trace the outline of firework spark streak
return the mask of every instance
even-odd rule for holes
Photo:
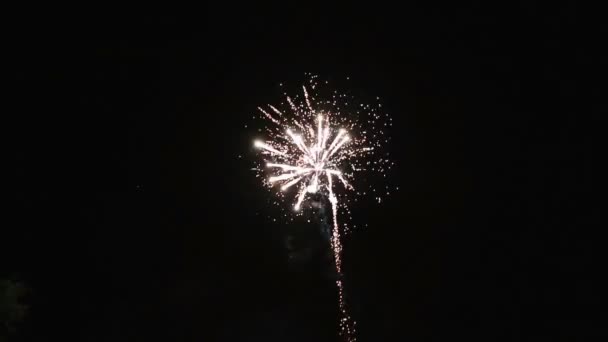
[[[347,196],[347,190],[356,195],[368,196],[372,194],[380,204],[381,196],[389,194],[388,186],[378,192],[373,182],[367,182],[367,189],[362,182],[356,183],[355,173],[365,172],[376,173],[385,178],[387,172],[392,166],[387,153],[382,153],[382,146],[389,141],[384,129],[392,125],[390,117],[379,113],[381,106],[374,107],[362,104],[354,107],[352,98],[334,91],[329,97],[318,96],[315,92],[319,85],[314,76],[302,88],[302,96],[286,97],[286,101],[280,106],[267,105],[268,110],[258,107],[265,124],[265,133],[268,137],[265,141],[255,140],[254,145],[264,157],[256,170],[269,188],[279,185],[279,198],[294,198],[293,211],[296,215],[300,214],[307,198],[320,195],[327,197],[331,203],[333,223],[332,235],[330,239],[338,278],[336,282],[341,316],[340,323],[340,331],[347,341],[356,341],[355,332],[355,323],[350,317],[345,304],[342,271],[342,246],[338,214],[341,210],[350,214],[348,205],[355,196]],[[295,195],[285,196],[293,188],[298,188]],[[344,225],[343,229],[347,234],[348,230]]]

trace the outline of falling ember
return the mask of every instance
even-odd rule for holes
[[[361,187],[364,190],[350,193],[366,195],[366,185],[373,190],[374,182],[370,182],[373,173],[380,174],[382,179],[393,164],[387,157],[388,153],[382,154],[382,147],[389,139],[384,129],[393,124],[387,114],[380,114],[380,105],[374,108],[362,105],[352,109],[353,98],[336,92],[324,97],[316,93],[318,86],[313,75],[309,81],[309,86],[302,86],[302,96],[286,96],[286,101],[279,106],[267,105],[268,110],[258,107],[265,124],[265,134],[269,140],[258,140],[253,143],[263,156],[261,164],[255,169],[265,180],[266,185],[271,188],[279,186],[279,198],[286,199],[292,188],[298,188],[294,197],[293,209],[296,214],[300,213],[310,194],[320,194],[328,198],[332,209],[333,227],[330,242],[333,252],[336,270],[338,277],[336,282],[341,316],[340,323],[340,334],[348,341],[356,341],[355,324],[347,310],[344,295],[342,268],[342,247],[340,227],[337,218],[341,208],[350,214],[348,207],[350,199],[346,191]],[[366,177],[355,178],[357,174],[366,172]],[[348,229],[344,226],[343,231],[347,233]]]

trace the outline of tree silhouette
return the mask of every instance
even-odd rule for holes
[[[7,341],[10,335],[13,335],[16,331],[18,323],[23,320],[27,311],[27,306],[20,302],[20,299],[26,294],[27,290],[26,286],[21,282],[5,279],[0,279],[0,342]]]

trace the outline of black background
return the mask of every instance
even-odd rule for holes
[[[577,31],[594,30],[572,7],[545,7],[529,3],[504,7],[426,7],[407,5],[402,8],[342,7],[231,5],[201,8],[187,13],[154,15],[103,10],[21,17],[9,36],[12,84],[8,97],[12,107],[3,126],[8,142],[8,216],[1,235],[3,275],[21,278],[31,287],[28,316],[14,339],[26,341],[76,340],[81,341],[337,341],[335,292],[323,259],[289,262],[285,239],[292,231],[271,219],[276,212],[252,171],[251,129],[244,128],[258,105],[275,102],[277,83],[298,84],[309,71],[329,80],[349,77],[352,88],[372,99],[379,95],[395,123],[391,151],[397,164],[390,180],[401,189],[381,206],[355,209],[355,222],[368,227],[349,236],[345,243],[345,266],[349,303],[359,331],[359,341],[454,340],[502,341],[583,340],[599,336],[601,314],[598,254],[599,204],[592,194],[599,175],[594,171],[598,107],[589,106],[600,91],[583,89],[587,67],[600,58],[585,47]]]

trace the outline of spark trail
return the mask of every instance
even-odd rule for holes
[[[345,302],[342,269],[342,251],[341,232],[337,217],[340,211],[350,214],[349,205],[352,201],[357,201],[357,196],[348,196],[346,190],[354,191],[355,195],[366,196],[373,195],[379,204],[382,196],[390,194],[389,187],[376,189],[380,182],[375,181],[371,174],[376,174],[382,179],[386,179],[386,173],[393,165],[382,148],[389,140],[385,130],[392,125],[392,119],[387,115],[380,114],[381,104],[376,107],[361,104],[357,106],[353,98],[335,91],[325,96],[320,96],[319,85],[315,76],[311,76],[307,85],[302,86],[302,96],[286,96],[286,101],[277,106],[267,105],[269,110],[259,107],[261,117],[264,121],[264,134],[268,137],[265,141],[257,140],[253,143],[263,156],[257,168],[258,174],[269,188],[279,185],[279,198],[284,200],[292,188],[297,188],[292,212],[301,216],[301,210],[310,194],[320,194],[327,197],[331,203],[333,224],[332,235],[330,239],[337,275],[336,283],[338,290],[340,314],[340,332],[346,341],[356,341],[355,323],[349,315]],[[356,178],[354,174],[367,173],[366,177]],[[349,230],[344,224],[343,231],[347,234]]]

